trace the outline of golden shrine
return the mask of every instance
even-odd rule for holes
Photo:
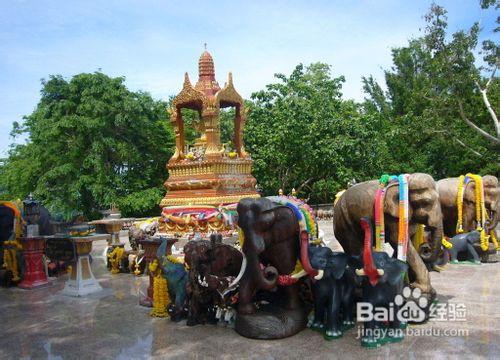
[[[168,192],[160,203],[161,207],[176,206],[202,205],[217,206],[238,202],[241,198],[250,197],[260,197],[255,189],[256,180],[251,173],[253,161],[244,149],[243,136],[243,131],[246,115],[243,99],[234,88],[232,74],[228,73],[228,81],[222,89],[215,78],[214,62],[209,52],[205,50],[199,58],[199,80],[193,87],[186,72],[182,91],[174,98],[170,111],[170,117],[175,133],[176,150],[174,154],[167,164],[169,178],[164,184]],[[221,144],[220,125],[219,117],[221,108],[235,107],[233,151],[229,151]],[[200,137],[190,149],[186,144],[182,109],[189,109],[194,110],[200,115],[195,127],[202,133]]]

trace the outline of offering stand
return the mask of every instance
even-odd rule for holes
[[[69,278],[62,292],[63,294],[77,297],[84,296],[102,290],[102,288],[94,276],[91,269],[89,255],[92,249],[92,242],[96,240],[110,240],[110,235],[104,234],[99,234],[83,237],[72,237],[68,238],[74,243],[76,262],[73,267]]]
[[[31,237],[25,237],[21,238],[23,249],[23,256],[25,265],[25,269],[22,281],[17,285],[21,288],[26,289],[31,289],[49,284],[44,265],[43,258],[45,247],[45,238],[41,236],[35,236]]]

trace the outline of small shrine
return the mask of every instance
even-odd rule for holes
[[[257,198],[259,195],[255,188],[256,180],[251,173],[253,161],[244,148],[243,131],[246,115],[243,99],[234,88],[232,74],[229,72],[227,83],[221,89],[215,77],[214,60],[206,49],[199,58],[199,77],[197,83],[193,86],[186,72],[182,91],[173,99],[169,114],[175,133],[175,152],[167,165],[169,177],[164,184],[168,192],[159,205],[163,207],[163,223],[170,226],[161,226],[162,232],[182,232],[199,230],[202,232],[220,230],[224,227],[220,222],[209,224],[201,223],[198,230],[197,216],[207,220],[221,214],[221,207],[236,203],[241,199],[247,197]],[[229,149],[221,143],[220,114],[222,108],[234,108],[234,131],[232,145],[235,149]],[[194,125],[201,135],[191,147],[186,143],[184,121],[181,109],[192,109],[200,115]],[[191,211],[187,211],[186,206],[191,206]]]

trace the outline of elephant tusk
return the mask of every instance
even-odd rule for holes
[[[356,269],[355,271],[356,275],[361,276],[366,276],[364,269]],[[379,276],[383,276],[385,272],[384,271],[383,269],[377,269],[377,272]]]
[[[307,275],[307,272],[305,270],[301,270],[301,271],[295,274],[291,275],[292,278],[297,279],[301,278],[302,277]]]
[[[318,270],[318,274],[315,276],[314,277],[315,280],[320,280],[322,279],[324,274],[324,270]]]
[[[243,253],[243,258],[241,267],[239,272],[237,276],[231,283],[228,287],[228,289],[230,289],[239,283],[245,271],[247,265],[247,261],[245,256]]]
[[[208,282],[207,284],[206,280],[204,276],[203,281],[200,276],[199,274],[198,276],[198,281],[200,285],[204,287],[208,287]]]

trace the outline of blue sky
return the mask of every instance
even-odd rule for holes
[[[297,63],[325,62],[332,65],[334,75],[345,75],[344,97],[362,100],[361,76],[372,74],[379,80],[383,80],[383,70],[391,66],[390,48],[407,44],[407,39],[418,36],[424,22],[422,17],[431,5],[431,0],[402,0],[260,1],[233,1],[88,0],[84,1],[64,0],[0,0],[0,156],[4,156],[12,140],[9,136],[13,121],[20,121],[23,115],[31,113],[39,100],[40,80],[52,74],[61,74],[68,78],[77,73],[101,70],[110,76],[125,76],[129,89],[149,91],[155,98],[165,99],[177,93],[182,85],[184,72],[189,71],[192,80],[196,80],[198,59],[206,42],[215,60],[216,75],[221,86],[225,81],[228,70],[233,72],[235,86],[244,97],[272,82],[274,73],[290,73]],[[487,32],[491,29],[496,15],[493,11],[481,11],[478,0],[437,1],[448,10],[450,31],[468,27],[479,19]]]

